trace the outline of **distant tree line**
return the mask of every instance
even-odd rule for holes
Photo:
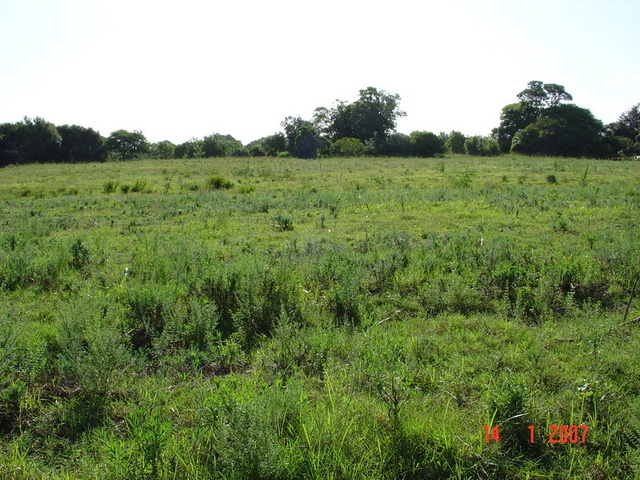
[[[408,135],[396,132],[397,120],[406,115],[399,107],[400,96],[370,87],[360,90],[358,99],[350,103],[338,100],[332,108],[316,107],[311,119],[287,116],[281,124],[283,130],[244,145],[231,135],[213,134],[176,145],[168,141],[149,143],[141,131],[116,130],[105,138],[93,129],[74,125],[57,126],[40,118],[24,118],[21,122],[0,124],[0,167],[12,164],[59,162],[101,162],[109,159],[125,161],[135,158],[201,158],[231,156],[292,156],[300,158],[315,158],[319,156],[408,156],[433,157],[447,153],[492,156],[511,152],[532,155],[549,155],[571,157],[595,157],[640,155],[640,103],[623,113],[615,123],[605,125],[588,110],[572,104],[573,98],[562,85],[532,81],[517,96],[519,101],[505,106],[501,112],[500,123],[489,136],[466,136],[458,131],[436,134],[426,131],[415,131]]]

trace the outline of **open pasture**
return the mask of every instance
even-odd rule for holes
[[[0,169],[0,478],[301,479],[636,478],[640,473],[640,322],[640,285],[633,291],[640,272],[640,163],[560,158],[455,156],[436,159],[395,158],[301,159],[240,158],[140,161],[117,163],[29,165]],[[585,436],[554,442],[552,425],[589,426]],[[484,434],[499,425],[500,442]]]

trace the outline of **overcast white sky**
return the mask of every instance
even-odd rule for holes
[[[106,136],[115,129],[142,130],[150,141],[168,140],[177,143],[214,133],[230,134],[245,143],[281,130],[280,123],[288,115],[310,118],[316,106],[331,107],[335,99],[354,101],[360,89],[371,86],[401,95],[401,107],[408,115],[399,122],[398,131],[426,130],[436,132],[458,130],[468,135],[487,134],[498,124],[501,107],[517,101],[516,95],[531,79],[564,85],[577,105],[590,109],[596,117],[608,124],[640,101],[640,0],[392,0],[331,0],[308,2],[301,0],[173,0],[0,0],[0,122],[17,122],[25,116],[39,116],[56,124],[76,124],[96,129]]]

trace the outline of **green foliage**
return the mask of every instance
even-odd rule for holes
[[[59,150],[59,161],[66,162],[101,162],[105,160],[107,156],[105,145],[105,141],[99,133],[90,128],[87,128],[76,125],[65,125],[56,127],[61,139]]]
[[[287,138],[281,131],[274,134],[250,143],[246,146],[251,156],[277,156],[279,153],[287,151]]]
[[[512,142],[512,150],[518,153],[581,157],[603,157],[607,149],[603,142],[603,134],[604,128],[601,122],[595,119],[589,111],[573,105],[561,105],[547,108],[537,119],[515,135]]]
[[[500,126],[494,130],[494,135],[498,142],[502,152],[510,151],[532,155],[553,155],[571,157],[605,157],[611,150],[611,142],[605,139],[603,123],[594,118],[590,111],[570,104],[562,104],[563,101],[572,101],[572,96],[566,92],[563,86],[555,84],[545,84],[539,81],[533,81],[528,84],[528,88],[517,94],[521,102],[503,107]]]
[[[118,182],[117,182],[113,180],[108,180],[110,181],[105,182],[102,189],[103,193],[108,194],[113,193],[117,190]]]
[[[75,269],[79,270],[88,265],[90,261],[90,254],[89,250],[79,237],[72,244],[70,248],[71,257],[70,266]]]
[[[425,132],[413,131],[410,136],[410,140],[412,147],[412,152],[415,156],[422,157],[433,157],[437,155],[445,153],[445,146],[443,140],[431,132]]]
[[[557,107],[562,101],[573,101],[572,95],[565,91],[564,86],[556,84],[546,84],[540,81],[530,81],[526,90],[522,91],[517,95],[521,102],[529,105],[538,110],[545,108]]]
[[[294,155],[299,158],[308,159],[316,158],[318,150],[322,149],[328,145],[328,141],[317,135],[313,127],[309,126],[302,126],[298,131],[294,141]]]
[[[476,136],[466,138],[464,145],[465,152],[469,155],[480,156],[496,156],[500,154],[499,144],[494,140],[488,137]]]
[[[201,140],[193,139],[189,141],[176,146],[174,152],[175,158],[197,158],[203,156],[203,141]]]
[[[233,188],[234,184],[223,176],[216,175],[208,178],[204,187],[208,190],[216,190],[229,189]]]
[[[272,219],[276,222],[275,225],[279,230],[284,231],[293,231],[293,220],[290,216],[279,214]]]
[[[395,130],[397,118],[407,115],[398,106],[400,98],[398,94],[390,94],[384,91],[380,91],[373,87],[369,87],[359,91],[359,99],[352,103],[338,102],[333,109],[326,111],[326,132],[333,141],[343,137],[356,138],[364,142],[375,139],[382,140],[389,134]]]
[[[147,181],[142,179],[137,179],[134,183],[130,188],[130,191],[136,193],[141,193],[146,191]],[[127,192],[122,192],[125,193]]]
[[[607,126],[608,141],[612,143],[611,148],[614,153],[620,153],[624,155],[640,155],[640,103],[623,113],[617,121]]]
[[[0,125],[0,167],[12,164],[21,164],[37,162],[42,163],[55,161],[58,157],[59,149],[62,139],[58,131],[54,125],[39,117],[33,119],[26,117],[22,121],[14,124],[7,123]]]
[[[57,478],[445,478],[578,477],[598,467],[610,479],[637,473],[638,389],[635,379],[640,330],[622,317],[636,318],[640,244],[634,213],[640,208],[637,173],[630,162],[510,156],[482,159],[451,155],[432,165],[413,158],[324,158],[320,161],[239,159],[184,159],[171,163],[148,159],[115,165],[24,165],[4,170],[0,194],[4,226],[0,245],[0,478]],[[550,425],[590,425],[587,444],[549,445]],[[146,195],[102,195],[105,181],[111,179],[117,192],[137,178],[151,186],[164,185],[164,189],[142,187]],[[206,191],[210,172],[235,181],[238,194]],[[500,425],[501,443],[483,443],[483,426]],[[295,228],[284,233],[272,217],[294,220]],[[537,444],[528,443],[529,425],[535,425]],[[545,181],[551,174],[560,181],[553,186]]]
[[[335,141],[331,146],[332,153],[336,156],[353,157],[362,156],[364,149],[364,144],[361,140],[354,138],[347,137],[343,137]]]
[[[244,156],[244,153],[242,143],[237,140],[230,135],[222,135],[217,133],[204,137],[202,144],[202,156],[207,157],[241,156]]]
[[[365,143],[364,154],[367,155],[372,155],[398,157],[407,157],[412,155],[412,146],[409,135],[407,135],[400,133],[391,133],[383,139],[378,138],[370,140]]]
[[[446,148],[452,153],[457,154],[461,154],[465,153],[464,145],[466,138],[461,132],[453,131],[448,134],[446,142]]]
[[[175,158],[176,154],[176,145],[170,142],[165,140],[151,145],[150,153],[153,158],[164,159],[168,159]]]
[[[139,131],[129,132],[125,130],[118,130],[111,133],[105,142],[105,147],[108,152],[115,157],[123,161],[132,159],[141,156],[149,151],[149,145],[143,133]]]
[[[506,153],[510,152],[512,147],[512,142],[515,135],[530,124],[536,121],[539,111],[529,103],[521,102],[515,104],[511,104],[504,107],[501,112],[500,125],[497,129],[494,129],[494,135],[497,139],[501,152]]]

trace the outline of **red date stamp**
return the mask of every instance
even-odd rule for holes
[[[587,434],[589,429],[588,425],[550,425],[548,435],[544,437],[550,444],[564,444],[569,443],[574,444],[587,442]],[[496,443],[500,442],[500,425],[491,426],[483,425],[485,443]],[[528,426],[529,434],[529,443],[536,443],[536,428],[533,424]]]

